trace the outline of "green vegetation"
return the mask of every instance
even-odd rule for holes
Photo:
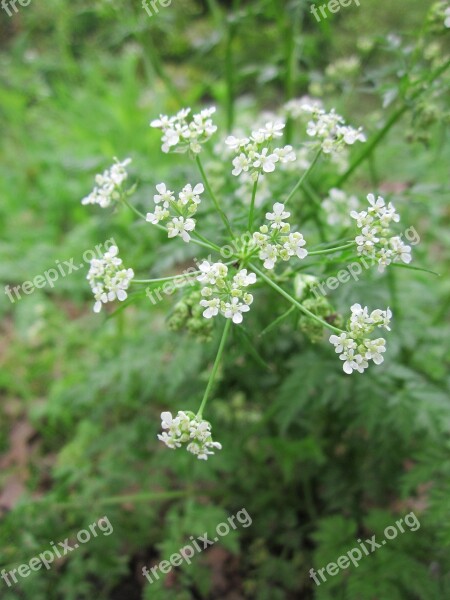
[[[386,1],[354,5],[319,23],[310,15],[309,2],[270,0],[224,2],[179,0],[150,18],[138,2],[34,0],[11,17],[1,12],[0,81],[1,152],[0,171],[0,277],[9,290],[63,264],[66,275],[11,302],[6,293],[0,296],[2,322],[0,454],[0,569],[10,571],[45,551],[106,515],[114,529],[110,536],[98,535],[69,555],[9,586],[0,579],[1,600],[137,600],[240,599],[439,600],[450,597],[450,404],[449,399],[448,168],[450,144],[448,137],[449,45],[441,7],[430,9],[420,0],[408,0],[408,8]],[[162,411],[199,410],[225,324],[222,317],[206,322],[198,310],[199,288],[179,289],[153,306],[142,284],[133,286],[128,300],[95,314],[83,254],[113,237],[127,266],[141,279],[166,278],[180,273],[210,253],[208,249],[171,239],[124,207],[104,209],[80,204],[92,188],[93,176],[110,166],[113,157],[131,157],[130,182],[138,185],[129,202],[143,214],[152,209],[155,185],[163,181],[176,190],[200,180],[196,163],[188,155],[162,154],[160,132],[149,127],[150,120],[186,107],[217,106],[217,132],[202,154],[212,189],[240,234],[246,230],[253,188],[241,199],[230,160],[214,147],[229,132],[248,133],[260,125],[263,111],[277,112],[288,100],[309,94],[365,132],[368,142],[350,147],[349,165],[341,170],[322,157],[288,203],[312,254],[305,261],[283,263],[276,281],[320,319],[343,329],[352,304],[391,308],[394,315],[383,365],[346,376],[325,331],[260,279],[252,291],[256,299],[242,325],[231,327],[205,414],[223,448],[205,462],[180,449],[172,452],[157,440]],[[374,267],[316,301],[301,275],[313,275],[323,282],[356,259],[356,249],[347,246],[357,229],[330,227],[321,204],[333,186],[359,198],[363,210],[368,192],[381,193],[402,214],[398,232],[413,227],[421,239],[413,248],[412,268],[388,267],[382,276]],[[210,548],[149,585],[141,570],[168,558],[245,507],[253,524],[233,530]],[[310,575],[374,535],[381,540],[384,529],[414,511],[421,528],[403,534],[317,587]],[[272,196],[249,218],[261,226],[264,212],[293,189],[301,173],[288,173],[273,180]],[[226,243],[226,229],[205,199],[201,211],[202,235],[218,244]],[[296,148],[307,139],[304,123],[288,119],[284,140]],[[321,253],[338,240],[345,247],[333,254]],[[77,269],[68,274],[71,258]]]

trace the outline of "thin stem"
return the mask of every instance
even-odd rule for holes
[[[259,177],[259,173],[258,176],[253,186],[249,217],[248,224],[248,231],[251,232],[252,230],[254,218],[255,201],[258,182]]]
[[[226,228],[233,239],[235,237],[231,228],[229,221],[227,217],[220,207],[217,199],[210,185],[204,169],[199,156],[198,153],[195,158],[206,188],[213,202],[215,207],[221,218]]]
[[[198,240],[191,237],[191,241],[196,244],[211,250],[220,251],[220,247],[207,240],[202,236],[196,232],[195,232],[198,237],[202,239]],[[122,196],[121,201],[138,216],[147,222],[146,217],[143,213],[133,206],[126,198],[127,197]],[[152,223],[153,226],[167,233],[168,229],[158,223],[156,224]]]
[[[330,248],[322,250],[308,252],[308,256],[320,255],[325,254],[333,253],[338,251],[348,249],[354,246],[355,242],[353,241],[349,243],[344,245]]]
[[[295,306],[291,306],[290,308],[281,315],[279,316],[262,331],[259,335],[259,337],[261,337],[267,334],[281,322],[291,314],[296,308]]]
[[[197,414],[197,418],[201,419],[204,408],[206,404],[216,376],[225,345],[230,328],[231,324],[231,319],[226,319],[225,327],[224,328],[216,357],[208,382],[200,407]]]
[[[316,155],[309,167],[303,174],[293,189],[290,193],[288,197],[284,202],[286,205],[289,201],[295,194],[302,185],[306,179],[313,169],[319,158],[321,154],[321,150],[320,148]]]
[[[299,302],[288,293],[284,290],[257,268],[254,264],[250,263],[249,267],[250,266],[253,270],[256,273],[270,286],[295,306],[302,312],[323,326],[335,332],[339,333],[343,333],[344,331],[340,329],[335,327],[323,320],[318,317],[313,313],[306,308]]]
[[[184,278],[200,274],[202,272],[200,271],[193,271],[188,274],[184,274],[182,273],[174,276],[170,276],[161,278],[147,279],[148,280],[143,279],[143,280],[133,279],[132,278],[131,283],[141,284],[158,283],[170,281],[174,280],[181,277],[185,277]]]
[[[378,144],[387,134],[394,125],[410,107],[411,103],[422,95],[426,91],[430,88],[431,83],[446,71],[450,66],[450,60],[433,72],[427,80],[423,82],[425,84],[417,90],[409,99],[404,101],[402,105],[391,115],[382,129],[375,135],[371,139],[362,152],[355,160],[346,171],[335,183],[333,187],[341,187],[364,160],[370,156]]]

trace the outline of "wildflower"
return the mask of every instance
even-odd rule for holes
[[[277,163],[288,163],[297,160],[294,152],[292,146],[288,145],[282,148],[273,148],[273,141],[281,136],[285,125],[284,123],[270,121],[257,130],[253,131],[250,137],[240,138],[233,136],[227,137],[225,141],[226,146],[236,155],[232,162],[234,168],[231,173],[236,176],[249,172],[254,182],[263,173],[272,173],[275,169]]]
[[[129,177],[125,167],[130,163],[132,159],[128,158],[121,162],[116,158],[114,158],[115,162],[112,166],[101,174],[96,174],[95,181],[96,184],[92,192],[81,201],[82,205],[93,204],[98,204],[101,208],[105,208],[111,205],[111,203],[120,199],[122,192],[122,183]]]
[[[213,449],[222,449],[221,443],[212,441],[211,430],[211,426],[209,422],[200,418],[190,411],[179,411],[176,417],[172,416],[171,412],[166,411],[161,413],[161,424],[163,432],[157,436],[159,440],[166,444],[167,447],[174,449],[181,447],[183,444],[187,444],[186,449],[193,454],[199,459],[203,460],[207,460],[208,456],[214,454]]]
[[[445,9],[445,19],[444,23],[446,28],[450,28],[450,6]]]
[[[402,262],[406,264],[410,263],[412,259],[411,254],[411,247],[405,244],[399,236],[393,236],[390,227],[391,223],[395,223],[400,221],[400,217],[391,203],[386,204],[384,199],[380,196],[376,198],[372,193],[367,196],[369,205],[366,211],[357,212],[353,209],[349,214],[356,222],[357,226],[360,230],[360,235],[356,236],[355,240],[359,254],[366,256],[378,262],[378,269],[381,273],[391,262]]]
[[[380,328],[382,327],[390,331],[390,323],[392,316],[392,311],[388,308],[386,310],[376,309],[369,314],[368,308],[356,303],[351,306],[351,316],[348,322],[348,330],[339,335],[330,335],[329,342],[335,346],[335,351],[343,362],[343,369],[345,373],[350,374],[354,371],[363,372],[368,369],[370,359],[377,365],[381,364],[384,360],[383,354],[386,350],[386,342],[384,338],[372,339],[368,337],[376,327]]]
[[[297,232],[291,232],[289,223],[284,220],[290,217],[290,212],[286,211],[284,204],[276,202],[273,206],[273,212],[266,213],[266,218],[270,223],[270,230],[267,225],[263,225],[258,232],[253,233],[253,240],[255,244],[259,249],[259,257],[263,262],[265,268],[270,270],[273,269],[278,259],[287,261],[294,255],[301,259],[305,258],[309,252],[303,247],[306,243],[301,233]]]
[[[247,292],[245,288],[256,283],[256,274],[247,272],[247,269],[242,269],[237,272],[231,280],[228,276],[228,267],[221,262],[211,264],[207,261],[203,261],[199,267],[201,272],[197,279],[200,283],[204,284],[201,291],[202,297],[200,304],[204,309],[203,316],[207,319],[217,316],[220,312],[225,318],[231,319],[236,325],[243,321],[243,313],[248,312],[253,301],[253,296]]]
[[[366,138],[362,132],[362,128],[356,129],[346,125],[344,119],[332,109],[329,113],[322,109],[316,109],[312,114],[312,118],[307,125],[307,134],[318,139],[321,150],[326,154],[342,151],[348,145],[353,145],[356,141],[365,142]]]
[[[190,108],[180,110],[175,116],[169,117],[161,114],[159,119],[154,120],[150,123],[151,127],[161,129],[163,133],[162,140],[162,151],[166,153],[172,151],[184,153],[189,150],[195,154],[200,153],[202,145],[208,141],[217,130],[217,126],[213,124],[211,117],[216,111],[215,107],[211,107],[193,115],[191,120],[188,120],[191,110]]]
[[[93,309],[96,313],[100,312],[102,305],[115,300],[123,301],[128,297],[126,292],[135,272],[131,269],[126,269],[122,268],[122,261],[118,256],[118,250],[117,246],[111,246],[107,252],[99,259],[93,259],[90,264],[90,268],[87,277],[94,295],[96,301]]]
[[[188,234],[195,229],[196,221],[191,217],[197,212],[198,206],[201,202],[200,195],[204,190],[204,186],[200,183],[194,186],[187,184],[178,195],[178,201],[176,198],[174,192],[170,191],[164,183],[160,183],[156,187],[158,194],[154,195],[155,208],[154,212],[148,212],[145,219],[152,224],[158,224],[162,221],[167,221],[168,238],[172,238],[178,236],[187,244],[192,237]]]

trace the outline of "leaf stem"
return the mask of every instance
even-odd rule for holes
[[[286,205],[289,201],[295,194],[302,185],[306,179],[309,174],[311,173],[321,154],[321,149],[319,149],[319,150],[308,168],[303,174],[287,198],[284,202]]]
[[[308,252],[308,256],[320,255],[332,253],[343,250],[351,248],[355,245],[355,241],[353,241],[349,243],[344,245],[330,248],[327,249]]]
[[[206,404],[215,379],[220,362],[223,352],[230,328],[232,322],[231,319],[226,319],[225,326],[222,335],[218,350],[215,360],[208,382],[200,407],[197,414],[197,418],[201,419],[204,408]]]
[[[306,308],[299,302],[288,293],[279,286],[272,280],[256,267],[254,264],[250,263],[250,266],[253,270],[256,273],[270,286],[289,301],[292,304],[298,308],[302,312],[312,319],[319,323],[323,326],[335,332],[339,333],[343,333],[343,330],[335,327],[323,320],[318,317],[313,313]]]
[[[249,215],[248,226],[248,231],[251,232],[252,230],[254,219],[255,200],[259,176],[259,173],[258,176],[256,180],[253,185],[251,202]]]
[[[207,176],[200,159],[198,153],[195,158],[197,164],[202,177],[206,188],[213,202],[215,207],[221,218],[227,230],[233,239],[235,237],[231,228],[229,221],[227,217],[220,207],[217,199],[209,183]]]

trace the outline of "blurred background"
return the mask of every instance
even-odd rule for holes
[[[106,515],[114,527],[113,535],[96,537],[46,570],[35,572],[10,587],[0,580],[1,600],[76,600],[243,599],[442,600],[450,597],[450,441],[448,283],[449,160],[448,103],[441,89],[408,103],[408,89],[448,52],[448,33],[426,20],[430,2],[355,2],[317,22],[307,0],[208,1],[178,0],[150,14],[139,2],[120,0],[33,0],[26,6],[4,3],[0,11],[1,229],[0,256],[1,310],[0,568],[11,570]],[[394,268],[381,278],[374,268],[331,295],[336,310],[346,315],[352,302],[392,308],[395,316],[385,364],[358,377],[346,377],[330,345],[296,321],[290,321],[262,336],[258,334],[281,312],[273,295],[263,290],[248,329],[233,335],[207,415],[224,449],[206,463],[197,463],[187,452],[171,452],[157,442],[161,410],[195,409],[206,383],[218,338],[215,329],[202,338],[193,320],[183,331],[173,331],[174,296],[155,306],[140,292],[126,310],[94,316],[85,265],[44,287],[9,297],[6,291],[72,259],[79,267],[84,252],[114,237],[126,265],[148,278],[184,270],[196,251],[180,243],[168,244],[160,234],[137,222],[133,213],[82,206],[80,200],[91,191],[94,175],[111,165],[112,157],[132,157],[131,180],[140,182],[133,201],[144,211],[156,183],[197,179],[192,162],[160,152],[160,133],[148,127],[151,120],[189,105],[196,109],[215,104],[221,140],[230,131],[250,131],[263,111],[277,111],[286,101],[306,94],[317,97],[371,137],[383,134],[382,142],[355,171],[317,172],[312,182],[321,200],[337,178],[347,192],[362,198],[376,189],[394,201],[405,227],[414,226],[422,241],[413,250],[414,264],[441,274]],[[362,561],[317,587],[309,576],[310,568],[321,569],[355,546],[357,538],[370,538],[412,510],[421,522],[418,532],[408,531]],[[169,557],[193,537],[209,531],[244,507],[253,524],[232,532],[202,554],[150,585],[141,570]],[[335,237],[331,228],[315,232],[313,220],[304,218],[316,243]],[[310,268],[322,277],[337,272],[333,261]],[[222,184],[221,160],[210,163],[216,190]],[[288,122],[287,138],[295,140],[295,123]],[[400,109],[388,130],[382,129]]]

